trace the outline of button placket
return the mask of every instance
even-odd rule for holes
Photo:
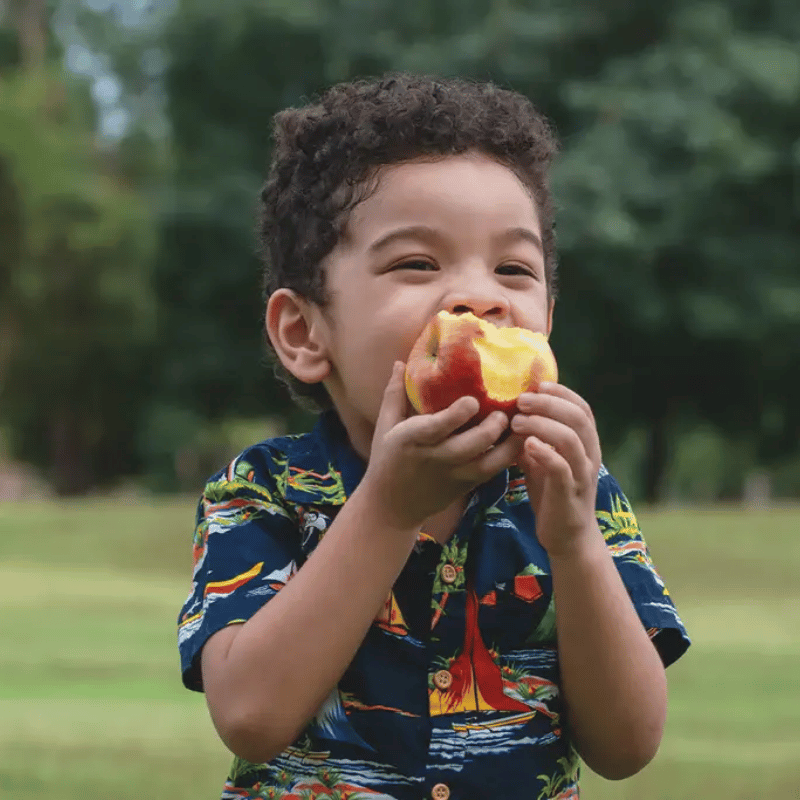
[[[467,757],[466,740],[450,728],[458,699],[450,695],[457,681],[449,668],[458,652],[463,648],[466,588],[467,556],[469,535],[474,523],[474,513],[468,508],[453,537],[443,546],[438,564],[434,572],[434,591],[431,598],[431,633],[428,641],[429,687],[429,707],[433,729],[440,729],[431,739],[429,762],[426,767],[429,796],[435,800],[449,800],[454,796],[452,788],[441,779],[448,776],[441,771],[441,747],[446,748],[449,769],[458,770]]]

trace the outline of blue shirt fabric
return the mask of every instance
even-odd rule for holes
[[[513,466],[474,490],[454,536],[443,546],[422,532],[403,570],[339,684],[296,742],[267,764],[252,764],[236,757],[222,793],[223,798],[294,798],[480,800],[524,796],[533,799],[578,797],[579,761],[564,728],[551,575],[547,554],[539,543],[522,472]],[[183,681],[187,688],[202,691],[199,654],[208,637],[227,625],[246,621],[278,592],[306,560],[361,479],[366,465],[355,452],[335,411],[322,413],[312,433],[273,438],[248,449],[207,483],[196,514],[193,587],[180,613],[178,635]],[[683,624],[653,564],[629,503],[613,477],[601,467],[596,509],[599,526],[637,611],[666,665],[679,658],[690,644]]]

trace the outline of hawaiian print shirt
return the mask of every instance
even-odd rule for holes
[[[299,739],[269,763],[254,764],[235,758],[221,798],[260,798],[363,800],[480,800],[524,796],[533,799],[578,797],[579,758],[565,733],[556,642],[554,601],[548,557],[539,543],[522,473],[513,467],[474,490],[457,531],[444,546],[421,532],[409,559],[345,674]],[[208,482],[199,505],[195,535],[193,588],[179,616],[179,645],[184,685],[202,692],[199,654],[208,637],[225,626],[246,621],[300,569],[364,474],[365,465],[352,448],[336,413],[324,412],[311,434],[276,437],[248,449]],[[601,468],[596,509],[598,523],[638,613],[666,665],[675,661],[689,646],[686,631],[651,560],[630,505],[612,476]]]

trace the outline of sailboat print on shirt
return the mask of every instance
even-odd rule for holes
[[[323,739],[328,739],[340,742],[349,742],[374,752],[374,748],[359,735],[353,727],[345,712],[339,691],[334,688],[311,722],[307,731],[311,735]]]
[[[469,590],[467,594],[464,644],[460,653],[451,661],[448,671],[452,683],[446,688],[433,687],[429,695],[430,712],[432,716],[470,711],[509,711],[526,713],[531,711],[531,707],[505,693],[502,673],[482,639],[478,625],[478,599],[474,590]]]
[[[393,591],[390,592],[382,608],[375,619],[375,624],[383,630],[394,635],[404,637],[408,635],[409,629],[398,604]]]

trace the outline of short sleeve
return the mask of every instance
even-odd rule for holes
[[[603,466],[600,472],[596,510],[597,519],[605,540],[642,623],[648,631],[666,667],[677,660],[689,647],[690,641],[683,623],[673,603],[668,590],[654,565],[630,503],[614,478]]]
[[[178,618],[178,641],[183,683],[189,689],[203,691],[199,657],[203,646],[211,635],[230,624],[245,622],[281,589],[298,568],[302,555],[297,529],[270,472],[270,457],[262,445],[258,450],[246,451],[225,470],[208,481],[197,508],[193,545],[193,573],[191,590]]]

